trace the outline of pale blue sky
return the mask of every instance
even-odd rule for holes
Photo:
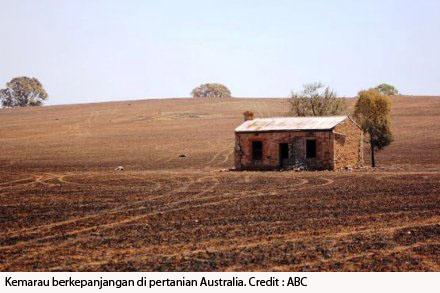
[[[175,1],[102,1],[58,0],[48,1],[0,0],[0,89],[13,77],[23,75],[37,77],[44,85],[50,96],[49,104],[54,104],[165,97],[188,96],[193,87],[206,82],[220,82],[228,86],[234,96],[257,97],[286,97],[292,90],[299,90],[304,83],[320,81],[331,86],[341,95],[353,96],[360,90],[385,82],[391,83],[405,94],[440,95],[440,0],[404,1],[391,0],[369,1],[293,1],[269,0]]]

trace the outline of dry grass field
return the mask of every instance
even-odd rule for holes
[[[233,167],[234,128],[240,124],[244,110],[254,111],[257,117],[285,115],[289,104],[283,99],[235,99],[213,100],[185,99],[147,100],[0,110],[0,271],[306,271],[440,271],[440,97],[393,97],[392,119],[395,142],[376,157],[381,169],[334,172],[232,172],[226,170]],[[124,172],[113,171],[119,165],[126,167]]]

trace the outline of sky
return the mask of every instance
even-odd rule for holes
[[[287,97],[292,90],[300,91],[303,84],[319,81],[333,88],[341,96],[354,96],[360,90],[372,87],[384,82],[394,85],[404,94],[417,95],[440,95],[440,0],[379,0],[350,1],[338,0],[289,0],[218,0],[153,1],[39,0],[0,0],[0,89],[12,78],[19,76],[35,77],[41,81],[49,95],[48,104],[64,104],[154,98],[187,97],[195,86],[208,82],[224,83],[236,97]]]

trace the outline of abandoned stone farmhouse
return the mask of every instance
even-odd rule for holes
[[[240,170],[269,170],[289,168],[297,168],[311,170],[333,170],[360,167],[363,163],[363,133],[357,124],[348,116],[318,117],[298,117],[264,118],[253,119],[253,113],[245,114],[245,122],[235,129],[235,169]]]

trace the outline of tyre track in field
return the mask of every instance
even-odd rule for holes
[[[299,234],[296,232],[272,235],[275,239],[268,241],[259,241],[259,237],[253,237],[245,239],[238,239],[242,242],[245,241],[245,244],[241,243],[234,245],[228,244],[227,247],[216,249],[209,248],[210,251],[227,251],[236,248],[244,248],[262,245],[278,240],[283,239],[287,241],[298,240],[311,240],[315,239],[319,240],[326,239],[334,239],[362,234],[386,232],[392,232],[396,230],[412,227],[428,226],[439,223],[440,217],[432,217],[427,220],[412,223],[405,225],[399,225],[391,227],[379,228],[378,227],[372,228],[366,225],[364,229],[353,231],[346,231],[320,236],[311,236],[304,233]],[[223,199],[215,202],[211,202],[168,210],[166,211],[160,211],[139,217],[128,219],[123,222],[127,223],[138,220],[144,217],[147,217],[153,214],[178,211],[189,208],[210,206],[211,205],[216,205],[236,200],[245,199],[251,197],[264,196],[265,193],[245,196],[240,196],[233,198]],[[65,241],[63,244],[57,246],[60,247],[80,241],[86,238],[84,235],[83,237]],[[189,255],[199,252],[197,251],[190,251],[183,255]],[[56,247],[50,247],[46,250],[51,251],[58,248]],[[103,228],[105,229],[112,228],[111,224]],[[146,251],[148,251],[155,248],[153,246]],[[102,263],[106,263],[109,261],[105,261]],[[124,224],[120,222],[117,224]],[[182,255],[181,253],[176,255]]]
[[[161,199],[180,191],[194,183],[194,180],[190,179],[190,176],[185,178],[189,180],[184,185],[184,186],[174,190],[172,190],[165,194],[134,202],[120,206],[120,207],[85,216],[78,217],[54,223],[51,223],[34,227],[17,230],[0,234],[3,237],[11,237],[19,235],[22,236],[28,234],[28,235],[37,234],[42,232],[51,230],[53,228],[57,228],[61,226],[70,224],[85,220],[89,220],[95,218],[105,215],[111,215],[133,211],[139,210],[139,207],[135,206],[140,205],[156,200]],[[0,246],[0,250],[6,247],[4,246]],[[40,181],[37,182],[41,183]]]
[[[296,187],[304,185],[310,182],[306,179],[304,178],[297,178],[301,181],[298,183],[293,185]]]
[[[165,213],[176,212],[187,209],[212,206],[244,199],[268,195],[266,192],[262,193],[247,195],[243,191],[240,196],[224,198],[218,201],[196,204],[192,204],[182,207],[176,208],[172,208],[174,205],[182,203],[191,203],[191,201],[187,199],[181,201],[169,203],[165,207],[169,209],[163,209],[153,212],[138,216],[134,216],[123,220],[102,225],[97,225],[64,233],[63,235],[66,239],[62,241],[58,246],[46,246],[43,251],[52,251],[70,244],[78,242],[89,236],[83,235],[74,239],[69,239],[69,237],[93,231],[100,231],[110,229],[125,224],[141,220],[153,215]],[[13,248],[22,246],[26,247],[30,244],[53,239],[59,239],[61,235],[50,235],[45,237],[29,240],[31,241],[17,243],[17,244],[5,247],[0,247],[0,249],[5,248]],[[42,252],[42,250],[38,250],[31,254],[25,254],[19,259],[23,259],[34,256]],[[208,193],[209,189],[214,190],[215,186],[199,192],[192,197],[194,197]],[[191,182],[200,182],[213,176],[207,176],[203,178],[199,178],[195,181]],[[298,185],[306,184],[309,180],[300,178],[301,182],[298,183]],[[216,196],[211,196],[209,197],[200,198],[200,200],[204,200],[214,198],[219,198]],[[180,188],[171,191],[170,194],[179,192]],[[29,247],[30,251],[36,247]],[[216,184],[214,179],[213,181],[213,185]],[[329,184],[329,180],[324,184]],[[167,196],[165,194],[159,197]],[[276,195],[278,193],[272,192]],[[17,260],[18,263],[21,260]],[[51,243],[47,244],[51,245]],[[217,183],[218,186],[218,179]]]
[[[417,242],[413,244],[409,245],[402,245],[387,249],[377,250],[372,251],[363,253],[358,253],[358,254],[341,257],[326,259],[322,258],[319,260],[311,262],[306,262],[299,265],[295,265],[292,267],[318,267],[323,264],[334,263],[338,262],[346,264],[344,263],[360,258],[368,257],[372,257],[380,253],[379,257],[384,257],[389,256],[394,253],[403,253],[409,250],[431,244],[439,244],[439,241],[431,240],[421,242]]]
[[[299,241],[318,241],[327,240],[329,241],[346,237],[350,237],[367,234],[391,234],[403,229],[424,227],[436,225],[440,224],[440,217],[436,217],[434,216],[423,221],[415,222],[403,225],[397,225],[390,227],[376,227],[372,228],[369,226],[364,226],[356,230],[344,231],[319,235],[311,235],[310,232],[293,232],[278,234],[273,234],[270,236],[274,239],[268,240],[261,240],[261,237],[251,237],[239,240],[245,243],[239,243],[235,245],[228,244],[219,246],[225,248],[218,251],[234,249],[257,247],[263,245],[270,244],[281,240],[284,241],[290,242],[298,240]],[[220,243],[224,243],[224,239],[216,242]],[[322,230],[322,234],[326,232],[326,230]],[[210,251],[217,251],[214,249],[210,249]],[[206,250],[202,249],[199,251],[202,252]],[[397,212],[394,214],[399,214],[402,212]],[[359,216],[352,216],[357,218]],[[369,218],[370,216],[364,216]]]
[[[175,212],[191,208],[195,208],[211,206],[222,204],[227,202],[231,202],[243,199],[262,196],[267,195],[266,193],[259,193],[255,194],[230,198],[222,199],[218,201],[210,202],[199,204],[186,206],[177,208],[173,208],[166,210],[160,210],[142,215],[130,217],[130,218],[119,221],[106,224],[89,227],[68,232],[63,234],[63,237],[73,236],[79,234],[96,230],[101,230],[99,231],[110,229],[116,227],[120,225],[129,223],[143,219],[152,216],[165,213]],[[33,243],[42,241],[46,241],[52,239],[57,239],[61,235],[50,235],[45,237],[31,240],[26,242],[21,242],[14,245],[0,247],[0,249],[10,248],[14,248],[18,246],[26,246]],[[73,239],[67,239],[63,242],[55,246],[51,246],[46,250],[53,250],[62,247],[71,243],[77,242],[85,238],[87,236],[84,236]],[[29,254],[23,255],[23,258],[27,258],[29,256],[40,254],[43,250],[39,250],[33,254]],[[206,191],[202,191],[196,195],[206,193]]]
[[[48,176],[42,175],[31,175],[31,177],[26,178],[14,181],[15,182],[20,182],[29,180],[33,180],[30,182],[26,182],[18,184],[16,184],[12,186],[0,186],[0,191],[8,189],[9,190],[20,190],[20,188],[37,184],[45,185],[51,187],[55,186],[55,184],[44,182],[48,180],[55,179],[50,177],[49,178],[45,178]],[[14,183],[12,182],[7,182],[10,183]]]
[[[127,209],[127,207],[131,207],[135,205],[143,204],[151,201],[168,197],[178,193],[186,191],[192,184],[202,181],[211,176],[206,176],[195,180],[189,179],[182,187],[172,190],[166,194],[133,203],[124,206],[110,211],[104,211],[96,214],[70,219],[67,220],[40,226],[33,228],[28,228],[17,231],[13,231],[2,234],[2,236],[6,235],[10,237],[19,234],[22,236],[26,232],[30,231],[29,235],[50,231],[52,228],[56,228],[63,225],[75,223],[82,220],[89,220],[104,215],[110,215],[129,212],[132,211],[137,211],[147,209],[147,207],[141,206]],[[120,223],[135,221],[138,218],[144,218],[155,214],[162,213],[161,209],[160,211],[138,216],[133,216],[130,218],[108,224],[103,224],[63,233],[64,236],[71,236],[83,232],[87,232],[95,229],[96,228],[109,226],[116,226]],[[1,246],[0,250],[12,248],[21,244],[33,243],[59,237],[61,235],[49,235],[48,236],[31,239],[27,241],[21,241],[13,245]],[[205,194],[213,190],[218,184],[218,182],[214,182],[212,186],[207,188],[192,197]],[[168,207],[191,201],[187,199],[186,199],[160,206],[162,207]]]
[[[229,143],[230,147],[229,148],[225,148],[225,151],[229,149],[231,149],[230,151],[223,155],[224,157],[225,158],[221,160],[217,165],[217,166],[221,166],[221,165],[226,163],[226,161],[227,163],[230,157],[234,152],[233,146],[234,148],[234,143]]]
[[[225,147],[225,148],[215,154],[206,164],[206,166],[208,166],[216,160],[218,159],[218,157],[222,156],[224,152],[226,152],[230,149],[229,147]]]
[[[71,175],[57,175],[49,173],[45,173],[42,175],[33,175],[30,177],[14,181],[15,182],[20,182],[29,180],[33,180],[30,182],[26,182],[19,184],[18,184],[11,186],[0,187],[0,191],[4,189],[11,189],[20,190],[21,187],[24,187],[33,185],[38,184],[50,187],[59,186],[56,184],[47,182],[47,181],[52,180],[56,180],[60,182],[60,183],[71,184],[75,184],[77,183],[67,182],[69,181],[64,181],[63,178]],[[7,182],[10,183],[14,183],[12,182]],[[80,185],[82,184],[77,184]]]
[[[2,190],[4,188],[15,187],[13,186],[7,186],[11,184],[23,182],[23,181],[34,180],[34,178],[32,177],[27,177],[25,178],[19,179],[7,182],[0,183],[0,190]]]
[[[64,238],[72,236],[97,230],[104,230],[119,226],[120,225],[146,218],[150,216],[164,213],[177,211],[187,209],[193,206],[185,207],[177,208],[166,210],[161,210],[137,216],[133,216],[119,221],[85,228],[67,232],[62,235]],[[14,262],[8,265],[13,265],[19,262],[23,259],[35,256],[39,254],[51,251],[65,246],[71,243],[77,242],[83,239],[88,236],[83,236],[73,239],[67,239],[57,245],[53,245],[50,243],[47,244],[51,246],[49,246],[44,249],[39,249],[33,253],[22,253],[22,257],[17,258]],[[43,241],[60,238],[60,235],[51,235],[43,237],[20,242],[13,245],[5,246],[0,247],[0,250],[5,249],[9,249],[19,247],[25,247],[32,244]],[[194,181],[188,183],[184,186],[174,190],[169,193],[176,193],[184,191],[188,189],[190,185],[196,181],[192,180]],[[214,181],[213,185],[198,193],[195,196],[202,194],[212,191],[219,183]],[[179,204],[184,201],[180,201],[175,203],[171,203],[166,206],[169,206]],[[200,182],[207,177],[203,177],[198,179],[199,183]]]
[[[242,196],[238,196],[238,197],[222,199],[217,201],[193,205],[172,209],[167,210],[163,210],[155,212],[129,219],[125,220],[115,223],[117,225],[109,224],[102,228],[108,229],[121,224],[125,224],[145,218],[154,215],[173,212],[177,212],[183,210],[191,208],[199,208],[204,207],[213,206],[229,202],[237,201],[238,200],[245,199],[267,195],[266,193],[260,193],[256,194]],[[76,238],[70,243],[65,243],[63,246],[77,242],[85,238],[84,236],[81,238]],[[55,268],[51,268],[52,270]],[[208,197],[211,198],[213,197]],[[104,261],[107,262],[109,261]]]
[[[261,237],[253,237],[242,239],[231,239],[231,241],[223,239],[214,241],[210,240],[203,242],[203,247],[194,250],[190,248],[190,245],[177,245],[174,247],[167,247],[168,251],[179,251],[179,253],[156,253],[160,247],[154,246],[140,252],[146,258],[150,258],[153,251],[155,256],[166,257],[170,258],[177,257],[190,257],[194,255],[208,251],[211,253],[226,253],[231,251],[264,246],[269,246],[276,242],[283,241],[287,242],[308,241],[311,243],[324,240],[331,241],[337,241],[342,238],[364,234],[369,234],[371,233],[378,234],[377,231],[382,232],[393,233],[402,229],[414,227],[419,227],[437,225],[436,220],[430,220],[422,222],[418,225],[410,224],[384,228],[382,229],[365,229],[353,232],[343,232],[330,234],[326,234],[321,236],[312,236],[306,232],[299,233],[295,232],[273,235],[271,240],[261,240]],[[294,266],[296,267],[321,265],[323,263],[344,262],[361,257],[371,256],[377,253],[390,254],[397,252],[403,252],[409,249],[430,244],[439,244],[438,240],[427,240],[429,241],[419,242],[409,245],[400,245],[385,249],[377,249],[364,253],[354,255],[342,256],[325,260],[326,259],[303,263]],[[90,269],[90,265],[97,267],[108,263],[112,260],[108,259],[103,261],[83,264],[77,270]],[[127,261],[139,260],[139,255],[123,259]],[[63,265],[52,269],[50,270],[63,269]],[[208,259],[200,259],[205,261]]]
[[[239,239],[240,242],[234,244],[230,243],[224,244],[225,240],[207,241],[208,247],[193,250],[189,248],[183,250],[180,246],[181,251],[179,253],[169,254],[155,254],[164,257],[189,256],[200,253],[205,253],[207,250],[211,253],[232,251],[237,249],[241,249],[259,247],[267,245],[272,245],[274,242],[283,241],[289,242],[302,241],[306,240],[311,242],[324,240],[333,241],[346,237],[355,236],[363,234],[380,234],[381,232],[385,232],[385,234],[391,234],[403,229],[410,228],[414,228],[438,225],[438,219],[430,219],[417,224],[413,223],[405,225],[401,225],[379,229],[375,228],[370,228],[357,231],[333,233],[320,236],[312,236],[306,232],[299,233],[295,232],[273,235],[271,240],[261,240],[261,237],[252,237],[244,239]],[[389,253],[400,252],[407,249],[433,243],[438,244],[440,242],[436,240],[427,240],[429,241],[419,242],[408,246],[400,245],[387,249],[381,249],[370,252],[336,258],[332,257],[331,259],[325,260],[325,262],[343,262],[360,257],[373,255],[378,252]],[[316,261],[312,262],[302,263],[298,266],[315,266],[320,264],[324,261]],[[216,243],[221,245],[213,247]],[[104,264],[109,261],[106,261],[101,263]],[[127,260],[134,259],[135,258],[130,258]],[[155,249],[153,246],[151,250]],[[236,239],[232,240],[236,242]]]
[[[7,237],[11,237],[19,235],[28,234],[28,235],[37,234],[51,229],[85,220],[89,220],[95,218],[105,215],[111,215],[119,213],[142,210],[146,208],[145,206],[137,206],[157,200],[165,198],[180,191],[173,190],[165,194],[152,197],[147,199],[134,202],[109,210],[104,211],[90,215],[78,217],[54,223],[52,223],[35,227],[12,231],[0,234],[2,236]],[[163,205],[162,208],[184,203],[188,203],[194,200],[198,196],[203,195],[211,191],[219,185],[219,181],[210,175],[205,177],[202,177],[196,180],[190,180],[187,184],[189,185],[202,182],[205,178],[211,178],[215,181],[213,185],[202,192],[188,198]],[[64,177],[73,175],[70,174],[60,175],[48,173],[50,177],[36,176],[36,180],[30,184],[38,183],[52,187],[57,185],[55,184],[44,182],[47,180],[58,179],[59,183],[75,184],[82,185],[80,184],[64,180]],[[294,185],[295,187],[305,185],[309,181],[306,179],[299,179],[302,181]],[[335,182],[331,179],[321,178],[328,181],[326,183],[312,186],[324,186]],[[279,192],[272,191],[266,194],[274,196],[276,195],[280,195]],[[153,192],[161,187],[160,182],[156,189],[150,192]],[[249,174],[245,179],[245,181],[250,179]],[[205,199],[209,199],[213,197],[208,197]],[[307,186],[300,188],[303,189],[307,187]],[[294,190],[300,190],[299,188]],[[219,196],[214,196],[215,198]]]
[[[230,157],[233,153],[233,150],[231,150],[231,151],[224,155],[224,159],[220,161],[217,165],[217,166],[222,167],[220,166],[224,164],[227,163],[230,158]]]
[[[325,184],[319,184],[315,186],[322,187],[333,184],[334,182],[334,180],[329,178],[319,178],[322,179],[327,182],[323,183]]]

